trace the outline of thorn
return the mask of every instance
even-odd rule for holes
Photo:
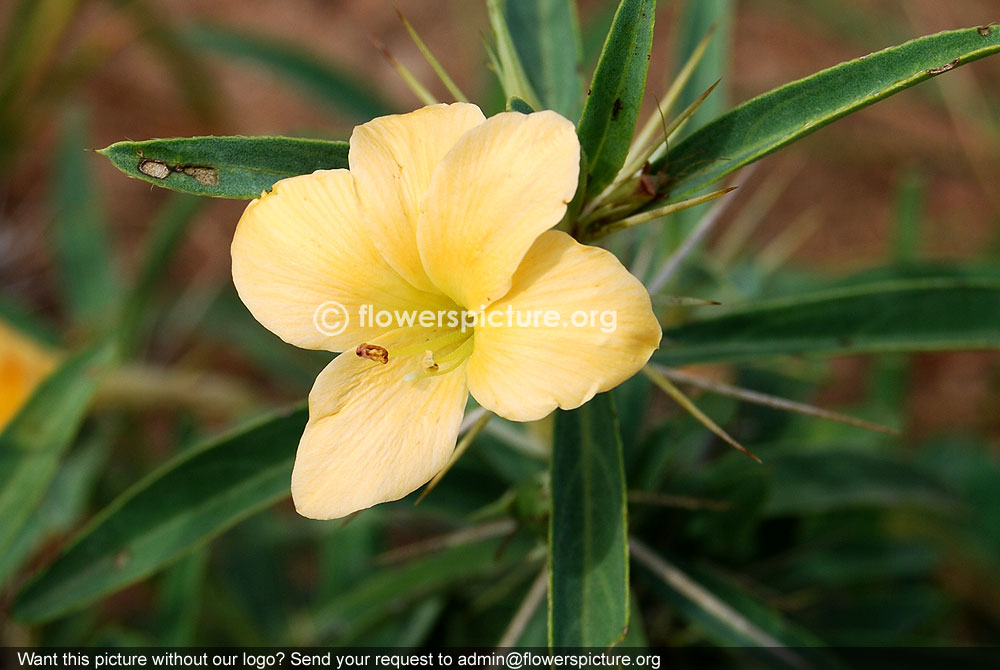
[[[439,102],[427,88],[423,86],[410,70],[397,60],[388,49],[386,45],[373,36],[369,35],[369,39],[376,49],[378,49],[386,59],[394,68],[417,98],[426,105],[433,105]]]
[[[657,369],[647,364],[642,370],[653,382],[679,405],[709,430],[738,451],[747,456],[759,464],[763,464],[761,459],[733,438],[702,411],[666,377]]]
[[[731,186],[700,196],[679,202],[669,204],[643,212],[638,213],[608,224],[598,227],[590,237],[591,239],[622,230],[628,228],[713,200],[736,190],[739,186]]]
[[[751,403],[841,423],[883,434],[900,435],[896,429],[803,403],[796,402],[776,396],[738,387],[693,375],[675,369],[657,368],[664,376],[679,383],[686,384],[705,391],[727,396]]]
[[[406,18],[398,6],[394,5],[394,8],[399,18],[410,37],[427,62],[431,67],[439,79],[456,101],[461,102],[468,102],[468,99],[455,83],[447,72],[433,54],[412,25]]]

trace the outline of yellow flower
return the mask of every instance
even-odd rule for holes
[[[4,323],[0,321],[0,431],[21,408],[40,382],[52,371],[56,364],[57,356],[19,333]]]
[[[310,418],[299,446],[292,478],[292,495],[300,515],[328,520],[407,495],[442,470],[453,452],[469,392],[485,408],[515,422],[540,419],[557,408],[573,409],[630,377],[645,364],[662,335],[645,290],[608,251],[583,245],[553,228],[562,218],[578,184],[580,148],[572,123],[552,112],[499,114],[487,120],[474,104],[433,105],[407,114],[378,118],[355,129],[350,141],[349,170],[330,170],[284,180],[245,209],[232,244],[234,282],[242,299],[258,321],[287,342],[305,348],[341,352],[319,376],[309,396]],[[334,305],[351,319],[342,332],[329,328],[324,306]],[[424,322],[379,322],[371,314],[415,313],[431,316]],[[473,328],[462,328],[445,316],[466,310],[481,319]],[[562,321],[554,326],[529,318],[542,312],[557,312]],[[614,315],[613,333],[609,319],[597,322],[595,315]]]

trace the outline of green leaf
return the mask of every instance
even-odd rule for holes
[[[65,303],[74,319],[89,326],[105,323],[110,310],[119,293],[120,282],[116,276],[113,250],[109,239],[106,219],[101,209],[91,167],[93,159],[84,149],[88,144],[87,120],[81,111],[68,113],[63,123],[60,145],[55,155],[53,204],[55,211],[53,237],[57,262]]]
[[[640,542],[632,540],[633,558],[656,578],[654,582],[670,604],[679,614],[696,625],[710,640],[719,645],[745,648],[744,652],[767,661],[764,667],[814,667],[806,659],[818,663],[824,668],[825,652],[806,649],[823,643],[816,636],[787,620],[777,609],[748,592],[734,581],[708,571],[681,566],[656,553]],[[751,651],[755,647],[763,647],[761,652]]]
[[[913,167],[902,174],[897,185],[895,209],[895,229],[893,235],[894,259],[898,264],[911,264],[917,259],[924,222],[923,203],[925,196],[925,181],[921,173]]]
[[[618,421],[612,394],[607,393],[598,396],[578,410],[557,413],[552,468],[552,508],[549,531],[549,642],[551,646],[607,647],[623,640],[628,624],[629,600],[627,527],[627,512],[622,444],[619,435]]]
[[[0,587],[37,551],[48,541],[71,530],[83,514],[92,489],[103,469],[108,451],[104,434],[90,438],[86,447],[74,450],[59,467],[59,471],[52,479],[42,503],[33,515],[31,523],[25,524],[11,541],[0,547]]]
[[[132,286],[125,298],[120,319],[119,331],[124,352],[130,351],[142,327],[143,317],[147,315],[157,285],[165,278],[169,263],[183,241],[187,231],[196,214],[204,204],[205,200],[185,195],[175,195],[165,203],[153,222],[145,244],[144,256]]]
[[[518,534],[511,542],[509,538],[499,538],[453,546],[409,561],[402,565],[381,569],[323,605],[309,618],[309,626],[321,640],[335,635],[339,642],[351,641],[383,620],[429,594],[437,592],[454,583],[497,574],[522,560],[530,547],[524,535]]]
[[[941,510],[954,509],[958,502],[942,482],[925,471],[909,463],[881,455],[839,449],[814,452],[771,454],[765,458],[765,468],[770,471],[773,485],[763,512],[769,516],[815,514],[861,507],[886,507],[896,509],[907,506]]]
[[[572,0],[506,0],[504,11],[510,33],[522,64],[534,91],[545,106],[568,118],[577,118],[580,113],[580,105],[583,91],[580,73],[581,43],[575,4]]]
[[[191,646],[196,637],[209,555],[206,548],[201,548],[188,554],[165,572],[161,586],[160,611],[158,626],[159,636],[157,642],[165,646]]]
[[[1000,281],[983,278],[919,279],[879,282],[749,305],[716,318],[693,322],[665,331],[662,347],[654,356],[655,361],[669,366],[699,362],[751,360],[767,356],[802,354],[831,356],[877,352],[1000,348]]]
[[[966,511],[957,519],[949,519],[948,535],[952,537],[945,541],[947,552],[970,563],[974,562],[985,566],[992,573],[1000,552],[1000,495],[1000,457],[984,440],[958,439],[951,435],[939,437],[936,442],[926,446],[918,456],[922,465],[945,481],[951,490],[960,495]]]
[[[364,121],[396,111],[380,97],[372,92],[375,88],[339,70],[336,66],[324,62],[321,56],[304,50],[293,44],[247,34],[218,26],[200,25],[188,30],[185,35],[188,44],[194,48],[228,55],[270,68],[279,76],[299,85],[305,90],[334,109],[347,114],[354,120]]]
[[[512,111],[519,112],[523,114],[530,114],[536,111],[524,100],[515,96],[508,99],[506,106],[506,111]]]
[[[334,529],[329,535],[320,541],[318,566],[320,571],[316,592],[320,601],[325,602],[355,585],[371,568],[382,544],[382,531],[384,523],[380,511],[373,509],[352,519],[350,523]]]
[[[348,168],[348,144],[344,142],[280,137],[205,136],[199,137],[117,142],[97,152],[107,157],[120,170],[128,175],[171,190],[197,195],[250,200],[258,197],[280,179],[310,173],[318,169]]]
[[[596,194],[610,184],[625,162],[643,98],[651,50],[656,0],[621,0],[592,81],[578,127],[581,146],[588,158],[589,166],[588,194]]]
[[[508,25],[508,16],[504,13],[505,0],[486,0],[488,15],[496,42],[495,52],[487,45],[488,52],[492,66],[498,77],[504,93],[508,98],[517,97],[523,99],[532,108],[541,110],[542,106],[525,71]]]
[[[51,348],[58,348],[61,342],[61,338],[58,332],[45,319],[38,308],[29,306],[17,299],[0,294],[0,318],[3,322],[40,343]]]
[[[678,69],[684,66],[693,55],[703,38],[710,30],[714,31],[705,52],[679,97],[675,109],[684,110],[714,86],[711,94],[702,101],[680,131],[681,138],[724,112],[729,106],[729,69],[732,31],[738,4],[737,0],[687,0],[679,19],[677,58]],[[670,225],[653,227],[643,233],[647,240],[657,244],[658,252],[654,266],[661,265],[678,250],[704,216],[706,204],[678,211],[670,217]]]
[[[829,535],[819,537],[814,541],[806,540],[801,543],[779,574],[769,580],[769,586],[785,591],[820,588],[841,590],[858,584],[863,588],[874,582],[896,580],[918,580],[933,573],[942,560],[942,551],[933,545],[923,541],[885,536],[877,532],[867,533],[860,527],[839,528],[837,529],[849,538],[826,547],[823,542],[831,543]],[[850,514],[836,515],[846,521]]]
[[[730,50],[730,35],[738,3],[733,0],[688,0],[679,19],[677,62],[681,67],[693,55],[704,35],[714,28],[714,34],[702,58],[680,96],[676,109],[681,110],[685,109],[721,78],[723,82],[701,103],[688,122],[688,128],[696,128],[725,111],[728,96],[725,87]]]
[[[267,418],[177,457],[123,494],[91,522],[64,552],[21,591],[14,605],[15,616],[26,622],[42,622],[75,610],[150,575],[241,520],[287,496],[294,453],[306,421],[305,408]]]
[[[652,166],[653,172],[667,168],[672,181],[671,199],[681,199],[700,188],[801,138],[825,125],[938,74],[1000,51],[1000,29],[995,26],[957,30],[919,38],[839,65],[781,87],[750,100],[704,126],[671,149],[666,159],[662,159]]]
[[[55,372],[42,382],[24,406],[0,434],[0,520],[0,546],[6,546],[24,525],[43,498],[50,482],[57,471],[62,457],[76,435],[99,385],[99,374],[112,358],[113,348],[109,345],[99,345],[69,359]]]

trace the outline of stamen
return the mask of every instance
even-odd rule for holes
[[[389,359],[389,351],[383,347],[377,345],[362,343],[356,349],[356,356],[364,358],[383,364],[387,364]]]
[[[473,343],[473,339],[470,334],[459,346],[447,354],[434,360],[432,352],[426,352],[431,356],[432,368],[425,365],[428,359],[426,354],[422,362],[423,372],[410,372],[402,378],[405,382],[411,382],[421,379],[443,375],[448,373],[460,366],[468,356]],[[451,365],[442,366],[443,363],[454,361]]]
[[[434,359],[433,351],[427,350],[421,363],[423,370],[430,372],[437,371],[439,367],[438,363]]]

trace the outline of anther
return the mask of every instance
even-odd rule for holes
[[[389,353],[387,349],[377,345],[362,343],[356,349],[356,356],[364,358],[383,364],[387,364],[389,359]]]

